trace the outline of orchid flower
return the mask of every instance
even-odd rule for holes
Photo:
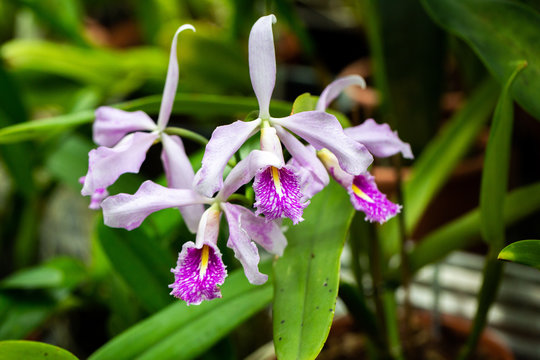
[[[223,172],[228,161],[247,139],[261,130],[261,150],[274,153],[281,163],[275,165],[268,164],[255,174],[254,188],[256,199],[257,214],[263,214],[269,220],[288,216],[295,224],[302,220],[301,216],[310,192],[303,194],[299,179],[301,175],[283,161],[281,142],[300,166],[308,166],[320,169],[316,172],[318,183],[325,184],[329,181],[327,173],[313,153],[305,150],[304,146],[290,131],[301,137],[318,150],[325,148],[330,149],[336,156],[341,167],[350,173],[356,175],[365,171],[373,159],[366,147],[346,136],[336,117],[322,111],[309,111],[291,115],[283,118],[275,118],[270,115],[269,106],[276,79],[276,65],[272,26],[277,20],[273,14],[259,18],[252,28],[249,38],[249,66],[252,85],[259,104],[259,117],[251,122],[237,121],[229,125],[217,127],[206,147],[201,168],[195,176],[194,186],[203,196],[212,196],[223,184]]]
[[[400,212],[401,206],[393,203],[378,189],[373,176],[367,171],[357,174],[351,174],[341,167],[337,157],[328,149],[320,149],[317,154],[333,178],[348,191],[352,204],[356,210],[363,211],[366,215],[366,220],[383,223]],[[404,142],[399,139],[397,132],[393,132],[387,124],[377,124],[373,119],[369,119],[357,126],[345,129],[345,134],[357,142],[363,144],[375,157],[387,157],[401,152],[404,158],[412,159],[413,155],[409,144]],[[347,87],[351,85],[358,85],[364,88],[366,83],[363,78],[357,75],[351,75],[336,80],[327,86],[319,98],[316,109],[322,111]]]
[[[146,157],[147,150],[156,142],[160,140],[163,146],[161,158],[163,163],[169,188],[190,188],[193,182],[194,174],[180,137],[166,134],[165,130],[171,114],[178,83],[177,39],[179,34],[186,29],[196,31],[192,25],[187,24],[180,27],[175,34],[172,41],[168,70],[157,124],[145,113],[141,111],[129,112],[105,106],[96,109],[96,119],[93,125],[93,139],[100,147],[90,151],[88,173],[80,179],[83,184],[82,195],[91,196],[90,208],[97,209],[104,198],[108,195],[106,188],[111,185],[124,173],[137,173]],[[179,208],[190,231],[195,232],[204,208],[200,205]]]
[[[130,230],[138,227],[149,214],[161,209],[206,204],[211,205],[203,214],[198,225],[196,241],[185,243],[179,255],[176,268],[171,270],[175,276],[171,294],[191,304],[199,304],[203,301],[221,297],[219,286],[223,284],[227,274],[217,243],[221,213],[225,214],[229,228],[229,235],[227,246],[234,250],[235,257],[242,263],[247,278],[251,284],[261,284],[267,281],[268,276],[258,271],[259,255],[255,242],[271,253],[281,255],[286,245],[286,240],[278,224],[258,216],[251,211],[241,206],[226,201],[237,189],[251,180],[259,169],[268,165],[278,167],[282,161],[270,152],[255,150],[233,168],[222,185],[214,198],[206,197],[190,189],[176,189],[163,187],[150,181],[145,181],[134,195],[120,194],[106,198],[101,204],[105,224],[111,227],[118,227]]]

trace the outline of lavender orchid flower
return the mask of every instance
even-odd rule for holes
[[[259,104],[259,116],[256,120],[248,122],[238,121],[215,129],[207,146],[200,171],[195,175],[194,186],[204,196],[211,196],[221,187],[223,172],[228,161],[246,140],[261,129],[261,149],[275,154],[281,161],[275,166],[268,165],[255,174],[254,191],[255,189],[257,213],[262,213],[269,220],[288,216],[295,224],[302,220],[302,212],[313,189],[301,188],[299,179],[302,175],[291,166],[283,163],[282,142],[300,167],[312,164],[320,169],[321,165],[313,153],[304,151],[304,145],[289,132],[297,134],[318,150],[325,148],[330,149],[336,156],[341,167],[350,173],[356,175],[365,171],[373,159],[366,147],[345,135],[343,129],[335,117],[322,111],[309,111],[296,114],[283,118],[275,118],[270,116],[269,108],[271,96],[275,85],[276,73],[276,66],[272,27],[276,20],[274,14],[259,18],[252,28],[249,39],[249,64],[251,81]],[[319,171],[317,181],[321,184],[328,183],[328,176],[325,171]]]
[[[401,211],[401,205],[395,204],[388,200],[385,194],[379,191],[372,175],[367,171],[357,174],[351,174],[341,167],[337,157],[328,149],[321,149],[316,153],[334,179],[347,190],[350,195],[351,202],[356,210],[363,211],[366,215],[366,220],[383,223]],[[401,152],[404,158],[412,159],[413,155],[409,144],[404,142],[399,139],[397,132],[393,132],[387,124],[377,124],[373,119],[369,119],[357,126],[345,129],[345,133],[354,140],[362,144],[376,157],[387,157]],[[323,111],[347,86],[354,85],[365,87],[365,82],[363,78],[357,75],[351,75],[336,80],[327,86],[321,95],[317,104],[317,109]]]
[[[241,186],[249,182],[260,169],[268,165],[278,167],[282,161],[271,152],[255,150],[233,168],[214,198],[205,197],[190,189],[180,189],[166,188],[149,181],[144,182],[134,195],[120,194],[106,198],[102,203],[105,224],[112,227],[118,227],[130,230],[138,227],[149,214],[162,209],[192,205],[209,204],[209,208],[204,212],[198,225],[196,241],[185,243],[179,255],[176,268],[171,270],[175,276],[171,294],[191,304],[199,304],[203,301],[221,297],[219,286],[223,283],[227,275],[217,244],[220,217],[223,211],[227,219],[229,228],[229,237],[227,246],[233,249],[235,256],[243,266],[246,277],[252,284],[261,284],[267,281],[268,276],[258,271],[259,255],[256,243],[273,254],[281,255],[286,245],[286,240],[278,224],[257,216],[251,211],[241,206],[227,202],[228,198]]]
[[[101,107],[96,110],[96,119],[93,126],[93,139],[100,147],[89,152],[89,165],[87,174],[80,179],[83,184],[82,195],[91,196],[90,208],[98,209],[103,199],[108,195],[106,188],[111,185],[124,173],[137,173],[146,157],[147,150],[157,141],[161,140],[163,147],[161,158],[163,163],[169,187],[181,189],[190,188],[195,174],[188,160],[181,138],[175,135],[166,135],[165,130],[170,117],[177,88],[178,82],[177,39],[179,34],[186,29],[196,31],[192,25],[187,24],[180,27],[174,35],[171,47],[168,70],[157,124],[143,111],[128,112],[110,107]],[[200,218],[204,210],[203,205],[192,205],[179,208],[190,231],[195,232]]]

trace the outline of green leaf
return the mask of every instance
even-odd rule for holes
[[[435,132],[440,116],[440,97],[443,83],[445,42],[444,33],[433,24],[417,0],[367,0],[359,2],[363,7],[372,59],[375,84],[379,92],[382,105],[382,121],[390,123],[404,141],[410,143],[415,154],[429,141]]]
[[[292,113],[296,114],[296,113],[315,110],[319,98],[318,96],[314,96],[308,93],[304,93],[297,97],[294,102],[292,108]],[[330,109],[326,109],[326,112],[334,115],[343,127],[350,127],[351,124],[348,118],[343,114],[341,112]]]
[[[173,298],[169,295],[168,286],[173,278],[169,269],[175,265],[175,260],[159,243],[156,239],[147,236],[144,230],[140,228],[130,231],[110,228],[100,223],[97,230],[100,243],[112,266],[133,290],[147,311],[152,312],[159,310],[172,302]]]
[[[173,114],[220,116],[236,116],[243,113],[247,113],[259,107],[256,98],[247,97],[197,94],[176,94],[173,110]],[[93,111],[82,111],[76,113],[63,115],[55,117],[22,123],[0,129],[0,144],[10,143],[34,139],[46,136],[52,132],[65,131],[81,125],[93,122],[95,116]],[[156,95],[118,104],[113,106],[123,110],[130,111],[141,110],[153,115],[158,113],[162,95]],[[283,101],[272,101],[270,109],[274,116],[279,117],[289,115],[293,105]]]
[[[510,261],[529,266],[534,267],[540,270],[540,240],[521,240],[523,241],[518,241],[507,246],[499,253],[498,259]]]
[[[479,209],[475,209],[426,236],[413,250],[410,255],[409,260],[411,272],[414,273],[424,266],[442,259],[453,251],[466,248],[475,244],[474,239],[480,235],[480,213]],[[509,226],[531,214],[536,211],[540,210],[540,182],[511,191],[506,197],[504,203],[504,222],[505,226]],[[398,278],[399,274],[395,273],[393,277]]]
[[[105,360],[112,359],[119,360],[136,358],[141,359],[191,359],[203,353],[224,336],[258,311],[264,308],[271,301],[272,295],[271,279],[265,284],[258,286],[249,284],[241,268],[229,276],[222,287],[222,298],[205,302],[197,306],[187,306],[184,302],[178,301],[138,324],[113,339],[91,355],[90,360]],[[270,269],[270,264],[261,264],[261,271],[267,273]]]
[[[277,357],[281,359],[314,359],[321,350],[328,335],[334,314],[339,282],[340,258],[346,236],[354,211],[350,204],[347,192],[335,182],[331,182],[326,188],[312,199],[311,203],[305,210],[303,216],[305,220],[298,225],[291,227],[287,233],[288,245],[283,256],[276,261],[274,268],[275,282],[273,313],[274,341]]]
[[[82,14],[79,1],[69,0],[16,0],[17,3],[29,7],[36,15],[40,19],[58,33],[65,36],[81,46],[88,46],[86,40],[82,37],[83,29]]]
[[[77,285],[83,280],[85,272],[83,265],[77,259],[66,257],[62,257],[51,260],[44,264],[31,268],[21,270],[3,279],[0,283],[0,287],[6,289],[34,289],[45,288],[66,287],[71,288]]]
[[[88,153],[95,146],[90,141],[79,135],[71,134],[59,142],[58,147],[50,154],[46,157],[45,164],[46,168],[52,173],[54,177],[79,192],[82,187],[78,179],[86,173],[88,169]]]
[[[513,123],[513,103],[508,93],[509,89],[519,72],[524,69],[527,63],[522,63],[517,67],[504,86],[500,95],[494,114],[485,156],[480,195],[480,204],[481,230],[484,240],[494,247],[497,252],[504,246],[504,228],[503,213],[504,197],[507,191],[508,176],[510,157],[510,151]]]
[[[0,341],[0,360],[11,360],[15,359],[34,360],[78,360],[75,356],[66,350],[49,344],[39,342],[22,340],[10,340],[6,341]]]
[[[499,0],[423,0],[422,3],[433,19],[450,32],[464,39],[476,53],[496,79],[503,85],[515,69],[515,61],[526,60],[529,65],[523,72],[522,76],[516,79],[510,89],[512,96],[521,106],[535,117],[540,120],[540,103],[537,98],[540,93],[540,48],[538,44],[540,40],[540,32],[537,27],[540,22],[540,13],[528,6],[515,1]]]
[[[493,81],[486,81],[474,92],[462,108],[457,112],[453,116],[437,136],[433,139],[414,163],[410,177],[404,187],[405,219],[407,231],[412,232],[429,203],[445,183],[460,160],[464,157],[487,120],[496,100],[498,88]]]

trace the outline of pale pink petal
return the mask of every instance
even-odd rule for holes
[[[123,173],[137,173],[145,159],[147,151],[159,135],[155,133],[149,133],[137,132],[124,137],[115,147],[111,148],[102,146],[96,149],[91,150],[89,154],[89,166],[81,193],[85,196],[92,196],[96,190],[104,189],[113,184]]]
[[[172,41],[170,53],[169,64],[160,110],[157,123],[160,130],[162,130],[166,127],[169,120],[173,105],[178,83],[179,71],[177,57],[177,39],[179,34],[184,30],[189,29],[195,32],[195,29],[192,25],[186,24],[179,27],[174,36]]]
[[[269,110],[269,106],[272,93],[275,85],[276,73],[276,65],[274,43],[272,29],[272,24],[276,22],[275,15],[268,15],[259,18],[252,28],[249,37],[249,67],[251,80],[253,88],[259,103],[259,117],[266,119],[270,117]]]
[[[365,88],[366,86],[365,80],[359,75],[350,75],[335,80],[326,87],[321,94],[317,103],[316,110],[325,111],[331,102],[346,88],[352,85],[357,85],[361,87],[361,88]]]
[[[311,144],[314,148],[318,150],[326,148],[336,155],[342,168],[347,172],[351,174],[356,175],[365,172],[374,159],[365,146],[355,141],[346,135],[337,119],[332,115],[318,111],[308,111],[295,114],[288,117],[278,119],[273,117],[271,122],[283,126],[304,139]]]
[[[194,173],[190,162],[187,156],[181,138],[175,135],[170,136],[162,132],[161,138],[163,146],[163,150],[161,156],[167,180],[168,187],[179,189],[191,189],[194,177]],[[188,228],[192,233],[196,232],[199,221],[204,210],[203,205],[192,205],[190,206],[180,207],[179,209]]]
[[[219,286],[223,284],[227,275],[226,268],[222,260],[222,256],[217,246],[211,243],[203,245],[200,249],[192,242],[185,242],[179,255],[176,268],[170,270],[174,275],[175,279],[174,283],[169,285],[172,290],[170,294],[185,301],[189,305],[198,305],[203,301],[222,297]]]
[[[211,196],[223,186],[223,173],[228,161],[243,144],[248,139],[257,131],[261,121],[260,119],[249,122],[237,121],[231,124],[217,127],[214,131],[209,142],[206,147],[201,167],[195,176],[194,183],[195,189],[205,196]]]
[[[387,157],[401,152],[404,158],[413,159],[414,157],[412,153],[410,145],[400,140],[397,131],[392,131],[388,124],[378,124],[372,119],[368,119],[361,124],[357,126],[345,129],[345,134],[363,145],[374,155],[378,157]]]
[[[257,247],[255,243],[251,241],[250,237],[246,231],[242,226],[241,222],[242,220],[241,213],[234,211],[234,208],[222,205],[224,209],[229,227],[229,238],[227,244],[229,248],[233,249],[235,256],[243,266],[246,277],[250,283],[258,285],[265,283],[269,279],[267,275],[260,273],[258,266],[260,259]]]
[[[95,143],[101,146],[112,147],[118,143],[123,137],[129,133],[136,131],[153,130],[157,128],[156,124],[147,114],[142,111],[129,112],[106,106],[101,106],[95,112],[96,119],[93,124],[93,139]]]
[[[251,239],[261,246],[266,250],[271,253],[281,256],[287,244],[287,241],[280,227],[276,221],[268,221],[264,218],[256,215],[250,210],[242,206],[228,203],[223,203],[221,205],[225,212],[227,217],[231,217],[236,220],[242,229],[244,229]]]
[[[216,197],[224,201],[239,188],[250,181],[260,170],[269,166],[280,168],[284,165],[282,159],[279,159],[275,154],[266,151],[254,150],[245,158],[236,165],[227,176],[222,188]]]
[[[145,181],[134,195],[124,194],[120,194],[106,198],[101,204],[103,211],[104,221],[106,225],[131,230],[138,227],[146,217],[152,213],[166,208],[179,207],[188,205],[210,203],[209,199],[204,198],[194,191],[186,189],[175,189],[167,188],[149,181]]]

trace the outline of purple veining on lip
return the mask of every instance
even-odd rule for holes
[[[174,283],[168,286],[172,288],[171,295],[183,300],[189,305],[197,305],[206,300],[210,300],[221,297],[219,286],[223,284],[227,274],[225,267],[221,258],[221,254],[215,246],[208,244],[203,245],[202,249],[198,249],[193,242],[187,242],[184,245],[178,259],[177,267],[170,270],[174,275],[175,279]]]
[[[373,177],[366,173],[354,177],[353,183],[349,191],[351,201],[356,210],[363,211],[366,215],[366,219],[371,222],[376,221],[382,224],[401,211],[401,206],[393,203],[387,199],[386,195],[379,191]]]
[[[300,185],[296,176],[291,169],[286,166],[279,169],[270,166],[256,174],[253,187],[255,192],[256,200],[254,205],[257,209],[256,214],[264,214],[267,220],[271,220],[286,217],[290,218],[295,224],[303,220],[302,216],[303,210],[308,204],[308,202],[304,203],[300,202],[303,197],[300,189]]]

